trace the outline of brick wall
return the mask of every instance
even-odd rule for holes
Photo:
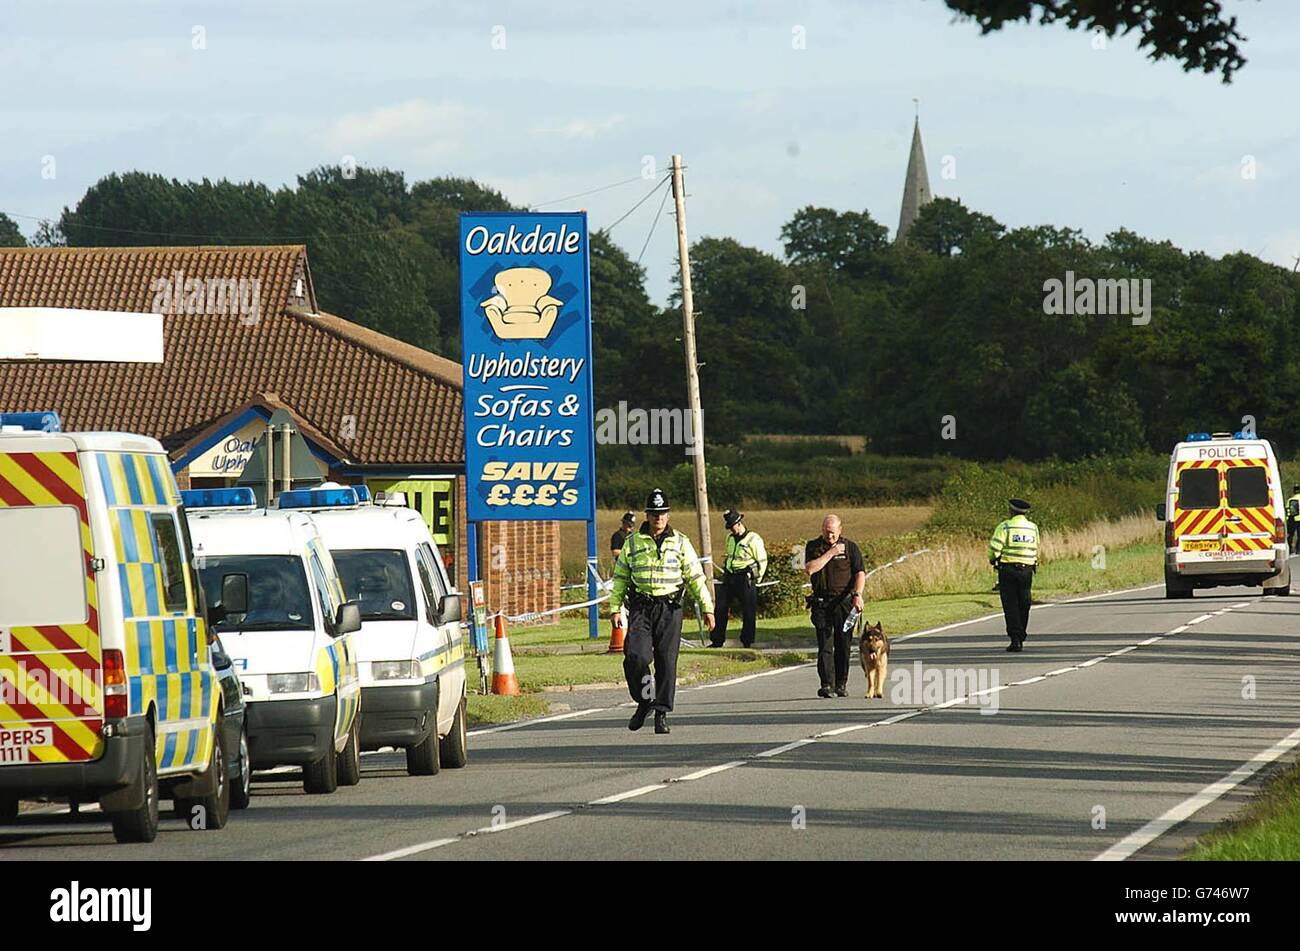
[[[483,534],[484,543],[480,553],[487,586],[486,593],[489,607],[513,615],[554,609],[560,605],[560,541],[559,522],[485,522]]]

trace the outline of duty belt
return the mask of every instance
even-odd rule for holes
[[[665,604],[671,607],[678,607],[682,604],[683,588],[669,594],[654,596],[646,595],[634,589],[629,591],[626,600],[629,607],[636,608],[648,607],[654,604]]]

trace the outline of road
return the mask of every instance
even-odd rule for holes
[[[428,778],[408,778],[397,754],[368,754],[362,784],[325,797],[305,795],[294,773],[259,776],[252,806],[219,832],[191,832],[169,819],[152,846],[117,846],[100,816],[26,815],[0,837],[0,860],[131,858],[428,860],[537,858],[1066,859],[1171,857],[1243,801],[1270,767],[1291,759],[1300,736],[1300,598],[1262,598],[1256,589],[1218,589],[1185,601],[1165,601],[1158,587],[1035,607],[1024,654],[1006,654],[1000,619],[986,618],[895,640],[890,670],[974,671],[976,689],[993,688],[974,703],[961,701],[970,693],[865,701],[863,674],[854,666],[849,699],[818,699],[816,670],[800,666],[679,692],[671,736],[627,732],[625,694],[575,694],[575,709],[558,717],[474,733],[468,768]]]

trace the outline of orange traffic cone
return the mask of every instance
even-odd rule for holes
[[[495,638],[493,656],[493,681],[492,692],[497,695],[516,696],[521,693],[515,673],[512,656],[506,631],[504,615],[498,613],[496,617]]]
[[[623,626],[622,615],[622,611],[614,611],[611,618],[612,622],[612,628],[611,639],[607,651],[608,654],[622,654],[624,651],[624,645],[625,631]]]

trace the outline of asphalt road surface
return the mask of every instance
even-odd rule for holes
[[[977,620],[895,640],[885,700],[864,700],[865,678],[855,664],[846,699],[818,699],[816,669],[807,665],[680,691],[670,736],[628,732],[625,693],[573,694],[575,709],[559,716],[471,734],[469,767],[426,778],[407,777],[400,754],[368,754],[361,784],[324,797],[303,794],[296,772],[258,774],[252,807],[220,831],[194,832],[169,818],[154,845],[117,846],[100,815],[49,810],[0,831],[0,860],[130,858],[431,860],[537,858],[1067,859],[1175,857],[1194,837],[1240,805],[1267,772],[1292,759],[1300,734],[1300,598],[1262,598],[1258,589],[1217,589],[1183,601],[1165,601],[1159,587],[1034,607],[1025,653],[1008,655],[1000,618]],[[926,694],[925,671],[933,668],[952,681]]]

